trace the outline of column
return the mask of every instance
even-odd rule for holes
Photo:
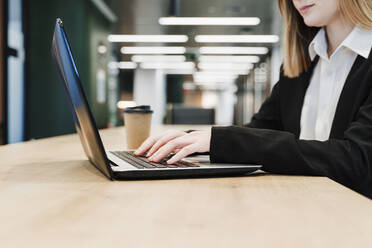
[[[134,77],[134,100],[137,105],[150,105],[154,112],[152,119],[152,125],[158,125],[163,124],[163,119],[165,115],[166,107],[166,88],[165,75],[162,70],[152,70],[136,69]]]

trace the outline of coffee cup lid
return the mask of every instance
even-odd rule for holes
[[[127,107],[124,111],[123,109],[123,113],[153,113],[153,112],[150,107],[149,105],[141,105],[133,107]]]

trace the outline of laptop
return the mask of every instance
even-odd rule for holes
[[[108,178],[112,180],[139,179],[183,178],[200,177],[211,177],[240,175],[253,172],[260,168],[262,165],[252,165],[212,163],[209,160],[209,156],[197,156],[183,159],[178,163],[172,165],[168,165],[165,159],[159,163],[150,162],[144,157],[135,157],[131,151],[105,151],[104,147],[102,142],[81,83],[80,78],[61,19],[57,19],[54,32],[52,44],[52,55],[69,100],[75,126],[85,152],[90,162],[102,173]]]

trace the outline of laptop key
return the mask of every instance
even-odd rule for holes
[[[126,152],[131,155],[128,156],[133,156],[136,158],[141,160],[145,163],[149,163],[157,168],[174,168],[187,167],[185,166],[177,166],[177,164],[167,164],[167,162],[168,158],[166,158],[157,163],[155,162],[150,162],[146,157],[142,156],[138,156],[132,155],[134,153],[132,152]]]
[[[126,162],[130,163],[130,164],[139,169],[143,169],[147,168],[143,165],[124,155],[120,152],[111,152]]]
[[[137,156],[133,155],[133,152],[129,151],[125,151],[121,152],[117,152],[114,154],[119,154],[133,161],[138,163],[145,168],[149,169],[160,168],[166,168],[168,167],[160,163],[156,163],[148,161],[148,160],[146,157],[142,156]]]
[[[165,168],[178,168],[195,167],[199,167],[197,164],[185,161],[179,161],[174,164],[167,164],[168,157],[162,160],[158,163],[148,161],[147,157],[141,156],[135,156],[132,151],[119,151],[117,152],[113,152],[113,155],[114,154],[138,168],[143,169]]]
[[[167,167],[159,163],[156,163],[148,161],[148,159],[144,157],[138,156],[139,157],[135,157],[141,160],[146,163],[148,163],[152,165],[152,168],[156,167],[157,168],[165,168]]]

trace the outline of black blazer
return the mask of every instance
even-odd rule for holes
[[[262,164],[265,171],[282,174],[311,175],[326,176],[371,198],[372,198],[372,50],[368,59],[358,56],[347,78],[339,99],[334,118],[329,139],[323,142],[312,140],[299,140],[301,112],[305,94],[310,81],[315,62],[310,70],[295,78],[289,78],[281,75],[279,82],[275,85],[270,97],[264,102],[258,113],[254,115],[251,122],[243,127],[232,126],[228,127],[213,127],[212,132],[210,150],[210,157],[212,162],[255,163]]]

